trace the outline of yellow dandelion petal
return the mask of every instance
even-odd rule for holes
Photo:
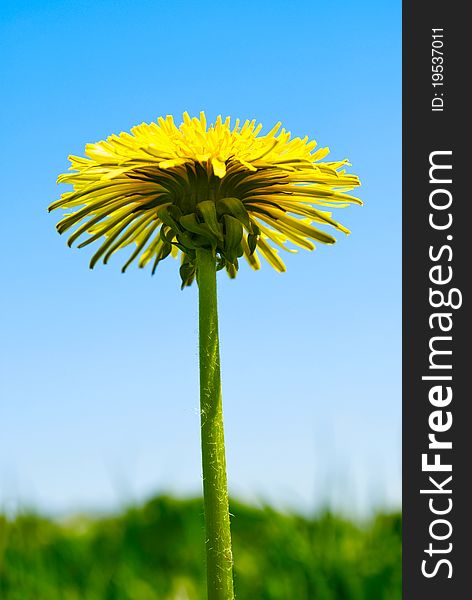
[[[211,162],[213,169],[214,174],[221,179],[225,176],[226,172],[226,167],[225,162],[222,161],[216,158],[211,158]]]
[[[267,260],[277,271],[282,272],[286,271],[285,265],[278,255],[278,252],[274,249],[267,243],[263,237],[259,238],[258,246],[260,251]]]

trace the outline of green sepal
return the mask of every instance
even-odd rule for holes
[[[182,290],[187,286],[191,285],[195,277],[195,266],[193,263],[185,261],[182,264],[179,270],[180,276],[182,281],[181,288]]]
[[[157,210],[157,214],[160,220],[167,226],[172,228],[175,232],[179,232],[181,229],[179,222],[180,217],[182,216],[182,212],[177,206],[172,204],[160,206]]]
[[[154,262],[151,274],[154,275],[156,270],[159,263],[160,262],[166,258],[171,252],[172,246],[172,244],[166,241],[165,240],[163,245],[157,254]]]
[[[194,240],[192,236],[189,232],[185,231],[183,231],[177,235],[177,239],[179,243],[179,247],[188,248],[194,250],[198,247],[194,244]]]
[[[217,240],[215,236],[211,231],[209,227],[206,223],[199,223],[195,214],[193,213],[191,214],[183,215],[179,221],[182,226],[188,231],[204,238],[211,244],[214,249],[216,246]]]
[[[172,250],[172,246],[173,245],[168,242],[164,241],[163,245],[161,247],[157,253],[152,266],[151,276],[152,274],[153,276],[156,271],[158,264],[163,260],[168,257]]]
[[[249,250],[250,255],[254,254],[254,253],[256,249],[258,240],[258,236],[252,234],[248,234],[247,239]]]
[[[178,243],[183,246],[183,251],[186,252],[186,249],[195,250],[201,247],[210,247],[211,243],[208,238],[193,234],[187,231],[183,231],[177,235]]]
[[[234,262],[237,256],[241,256],[243,252],[241,242],[243,235],[243,228],[239,220],[229,215],[225,214],[223,218],[225,229],[225,255],[230,262]]]
[[[235,197],[227,197],[217,201],[216,208],[218,216],[221,216],[225,214],[228,214],[238,219],[242,224],[248,228],[252,227],[251,226],[249,215],[244,205],[240,199]]]
[[[172,245],[167,243],[165,243],[162,247],[159,254],[160,254],[160,260],[164,260],[170,254],[172,249]]]
[[[171,244],[174,242],[172,241],[175,236],[175,234],[171,227],[162,226],[159,232],[160,237],[164,243]]]
[[[237,259],[235,259],[235,261],[231,263],[227,263],[226,268],[228,274],[231,279],[233,279],[236,277],[239,266]]]
[[[218,240],[223,241],[223,234],[221,225],[218,220],[215,204],[212,200],[207,200],[197,204],[197,209],[212,233],[216,236]]]
[[[256,237],[260,235],[261,232],[260,231],[259,227],[253,222],[251,222],[253,236],[254,234]]]

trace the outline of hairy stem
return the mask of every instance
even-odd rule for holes
[[[216,278],[216,262],[212,251],[205,249],[197,249],[197,279],[199,290],[199,337],[200,383],[201,435],[204,504],[205,518],[207,570],[208,600],[233,600],[233,567],[231,541],[224,438],[220,368]]]

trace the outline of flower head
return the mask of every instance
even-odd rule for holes
[[[58,182],[72,184],[74,190],[64,193],[49,209],[73,209],[56,225],[60,234],[79,224],[68,240],[69,246],[83,234],[89,235],[78,247],[102,240],[91,260],[91,269],[101,258],[105,264],[114,252],[127,246],[133,247],[123,271],[137,258],[140,268],[152,261],[152,273],[164,257],[181,254],[181,274],[183,285],[189,285],[194,278],[196,249],[201,246],[213,249],[220,268],[225,268],[231,276],[235,276],[241,255],[257,270],[260,266],[259,256],[264,257],[278,272],[286,269],[277,249],[296,251],[286,243],[310,250],[315,249],[315,242],[334,244],[335,238],[318,227],[324,224],[349,234],[347,229],[334,220],[326,208],[346,206],[351,203],[362,204],[360,200],[347,193],[360,184],[358,177],[347,173],[343,168],[349,161],[323,162],[330,150],[324,148],[316,149],[316,142],[292,137],[279,123],[265,135],[259,135],[263,127],[250,120],[242,124],[237,119],[233,128],[229,119],[217,118],[215,123],[208,125],[203,111],[198,120],[184,113],[182,124],[177,128],[172,117],[158,118],[157,123],[141,124],[126,132],[86,146],[86,158],[69,156],[71,173],[59,175]]]

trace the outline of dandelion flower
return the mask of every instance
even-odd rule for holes
[[[132,128],[130,133],[122,133],[85,147],[86,158],[70,156],[71,172],[60,176],[58,181],[74,187],[48,208],[70,210],[56,226],[60,234],[76,226],[68,241],[69,245],[86,235],[79,247],[100,241],[90,263],[92,269],[100,259],[105,263],[117,251],[130,245],[131,250],[123,271],[136,259],[141,268],[151,263],[153,274],[160,261],[171,255],[181,259],[180,273],[183,287],[197,280],[199,295],[200,400],[203,488],[207,564],[208,600],[234,600],[232,555],[224,439],[219,348],[216,271],[224,268],[232,278],[237,274],[239,258],[244,257],[254,269],[259,269],[261,257],[278,271],[285,271],[285,266],[279,254],[280,250],[292,252],[299,247],[313,251],[316,243],[333,244],[335,240],[325,227],[349,233],[346,228],[333,219],[329,209],[362,202],[348,193],[360,184],[357,177],[346,172],[347,161],[327,162],[328,148],[316,149],[316,142],[292,137],[279,123],[265,135],[261,134],[262,126],[252,121],[230,123],[230,118],[219,118],[208,127],[204,113],[194,119],[184,112],[183,123],[177,128],[171,116]]]
[[[203,111],[198,119],[185,113],[180,127],[176,126],[171,116],[157,118],[157,123],[143,124],[99,142],[85,145],[86,157],[70,156],[70,173],[59,175],[58,182],[72,184],[73,188],[50,206],[49,210],[61,208],[71,210],[56,226],[60,234],[79,224],[68,240],[69,245],[82,236],[87,236],[78,247],[101,241],[90,262],[91,269],[100,259],[106,264],[113,253],[128,246],[132,248],[122,272],[136,259],[141,268],[151,262],[153,274],[160,261],[170,255],[181,257],[180,275],[185,286],[194,280],[196,251],[200,247],[212,248],[217,259],[218,268],[225,268],[232,278],[237,274],[239,258],[243,256],[254,269],[259,269],[261,256],[279,272],[286,269],[278,250],[294,252],[297,246],[312,251],[317,243],[332,244],[337,240],[323,226],[349,233],[347,229],[336,221],[328,209],[362,202],[348,193],[359,184],[358,177],[345,171],[348,161],[326,162],[327,148],[317,148],[316,142],[294,137],[277,123],[265,136],[261,134],[262,126],[253,120],[241,124],[238,119],[231,128],[230,118],[217,118],[215,123],[208,125]]]

